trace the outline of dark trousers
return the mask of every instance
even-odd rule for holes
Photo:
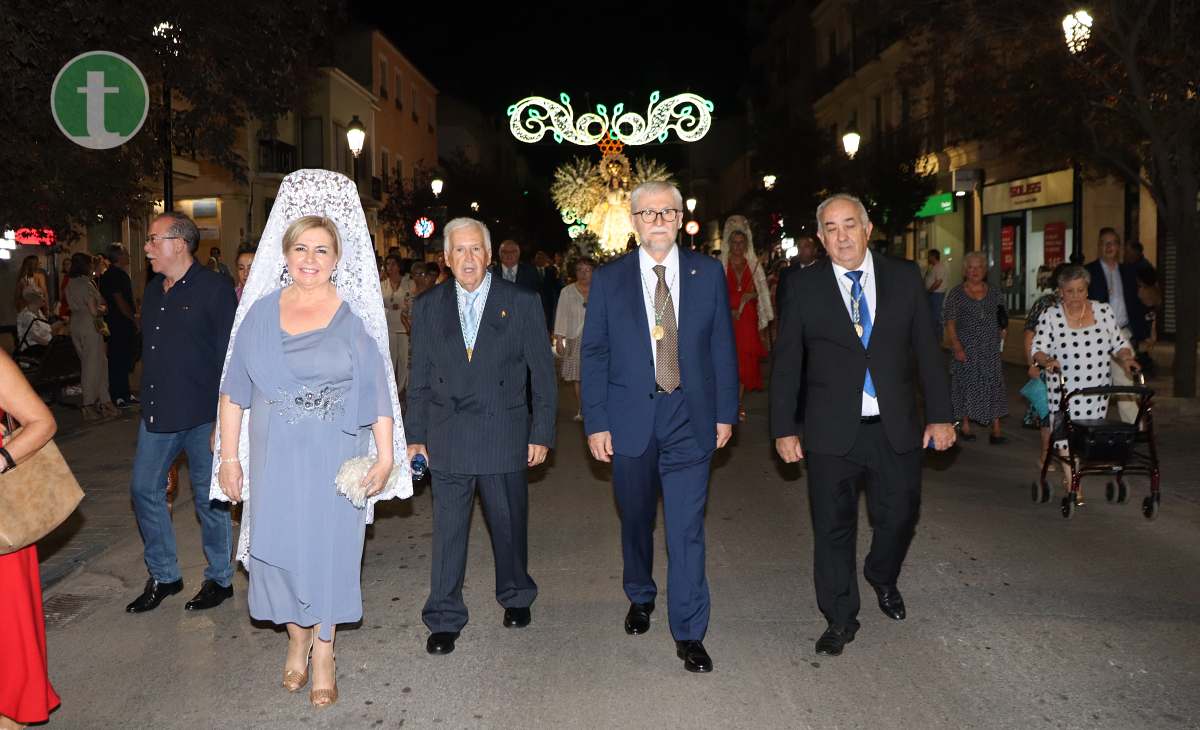
[[[819,608],[829,623],[858,628],[856,616],[861,605],[856,571],[856,541],[859,483],[864,484],[873,533],[870,551],[863,566],[867,582],[877,586],[895,586],[913,534],[919,513],[922,452],[919,448],[899,455],[893,451],[881,423],[860,425],[856,441],[850,452],[843,456],[807,453],[809,495],[814,531],[815,584]]]
[[[128,400],[130,396],[129,376],[134,366],[135,327],[122,317],[119,322],[116,317],[109,317],[110,335],[107,354],[108,364],[109,394],[114,401],[121,399]]]
[[[613,455],[613,480],[615,496],[621,515],[624,591],[631,602],[644,603],[655,600],[657,589],[652,576],[654,522],[660,489],[663,497],[668,563],[668,614],[672,635],[677,640],[703,640],[709,623],[710,602],[705,570],[705,536],[704,519],[712,452],[701,448],[693,436],[682,389],[670,394],[656,394],[655,424],[647,450],[639,457]]]
[[[477,488],[489,528],[494,553],[497,601],[506,608],[529,607],[537,596],[537,586],[527,572],[528,556],[527,544],[528,492],[526,471],[488,475],[462,475],[432,470],[433,524],[433,547],[430,594],[422,611],[423,621],[431,632],[458,632],[467,624],[468,613],[462,594],[465,573],[470,521]]]

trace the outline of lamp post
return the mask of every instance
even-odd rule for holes
[[[164,162],[163,195],[164,212],[172,212],[174,199],[173,188],[173,147],[171,138],[172,130],[172,93],[168,75],[169,67],[169,58],[179,56],[180,37],[174,25],[163,20],[152,28],[152,36],[160,41],[159,51],[162,61],[162,72],[163,76],[162,93],[163,117],[162,129]]]
[[[842,136],[842,142],[844,150],[849,158],[853,160],[859,149],[861,141],[861,136],[855,131],[851,130]]]
[[[1073,55],[1077,55],[1085,50],[1090,39],[1094,19],[1085,9],[1079,9],[1065,16],[1062,22],[1065,43],[1069,52]],[[1082,225],[1082,198],[1083,194],[1082,173],[1080,164],[1076,159],[1072,164],[1073,183],[1072,258],[1081,251]]]
[[[440,194],[444,187],[444,181],[439,178],[433,178],[430,183],[431,189],[435,197],[435,199],[440,197]]]
[[[772,174],[764,174],[762,178],[763,185],[765,190],[769,191],[774,189],[777,179],[776,175]]]
[[[357,187],[359,180],[359,158],[364,147],[366,135],[366,131],[365,127],[357,115],[353,115],[351,120],[347,127],[346,135],[348,146],[352,154],[353,158],[352,168],[354,181]]]

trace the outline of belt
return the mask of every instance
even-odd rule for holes
[[[880,423],[882,419],[880,415],[874,415],[872,416],[864,416],[860,418],[860,424],[875,424]]]

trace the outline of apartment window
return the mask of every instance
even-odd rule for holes
[[[264,199],[263,206],[264,204],[264,216],[263,220],[265,221],[269,219],[272,210],[275,202],[275,198],[269,197]]]
[[[911,100],[911,96],[907,88],[901,89],[901,97],[900,101],[901,107],[901,127],[908,127],[911,120],[912,105]]]
[[[395,107],[402,110],[404,106],[402,88],[403,90],[403,77],[401,71],[397,69],[395,75],[395,83],[394,87],[395,91]]]
[[[319,117],[304,117],[301,124],[301,166],[308,169],[325,167],[323,139],[323,120]]]
[[[345,142],[346,136],[346,128],[339,124],[333,123],[333,140],[342,142],[334,144],[335,154],[333,167],[335,171],[343,173],[349,177],[353,175],[352,164],[352,157],[348,146]]]
[[[380,155],[380,168],[383,187],[386,188],[388,184],[390,165],[389,163],[390,157],[388,150],[381,148]]]
[[[427,124],[428,130],[430,133],[434,133],[436,122],[436,106],[435,101],[432,97],[428,97],[427,100],[428,105]]]
[[[884,125],[883,120],[883,100],[882,95],[875,95],[874,100],[873,127],[873,137],[878,137]]]
[[[827,61],[830,65],[834,62],[837,56],[837,38],[836,31],[829,31],[828,38]]]
[[[396,168],[395,172],[398,183],[403,184],[404,176],[404,157],[398,157],[396,164]]]
[[[388,89],[387,85],[389,80],[389,71],[387,59],[380,55],[379,62],[379,95],[381,99],[388,99]]]
[[[418,121],[418,95],[417,88],[414,84],[411,88],[412,108],[412,117],[413,121]]]

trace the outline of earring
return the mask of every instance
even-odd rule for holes
[[[282,272],[280,276],[280,282],[283,287],[289,286],[294,282],[289,272],[286,264],[284,264]]]
[[[337,282],[337,267],[335,266],[331,272],[330,283],[336,286]]]

